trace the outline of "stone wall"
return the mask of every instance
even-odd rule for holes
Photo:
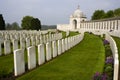
[[[77,25],[76,29],[73,25],[67,24],[68,25],[60,24],[62,25],[57,25],[57,29],[61,30],[65,30],[63,31],[67,30],[74,31],[72,30],[82,31],[86,32],[84,31],[92,31],[90,32],[95,31],[104,31],[108,32],[115,31],[120,31],[120,18],[110,18],[112,19],[100,20],[86,21],[78,22],[76,22],[81,24],[79,25]]]
[[[72,30],[71,26],[68,24],[58,24],[57,27],[58,30],[67,31],[68,30]]]

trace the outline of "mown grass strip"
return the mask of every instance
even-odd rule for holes
[[[105,51],[102,40],[98,37],[92,34],[90,34],[86,33],[85,36],[84,40],[80,43],[71,49],[67,51],[62,55],[45,64],[30,72],[18,78],[18,80],[91,80],[95,72],[97,72],[97,71],[102,73],[103,72],[105,57]]]

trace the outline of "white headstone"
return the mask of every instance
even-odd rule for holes
[[[17,49],[18,49],[18,41],[14,39],[13,42],[13,51]]]
[[[32,46],[35,46],[36,41],[35,43],[35,37],[33,36],[32,35],[31,40]]]
[[[65,38],[65,50],[68,50],[68,40],[69,39]]]
[[[39,46],[38,44],[38,64],[40,65],[44,63],[45,63],[45,53],[44,48],[44,44],[40,44]]]
[[[60,55],[62,53],[61,48],[61,40],[58,40],[58,55]]]
[[[4,51],[5,55],[12,53],[11,52],[11,48],[10,41],[9,40],[5,40],[4,43]]]
[[[65,52],[65,41],[66,40],[62,39],[62,53]]]
[[[49,42],[47,43],[46,44],[46,60],[48,61],[52,59],[52,58],[51,55],[52,57],[51,52],[51,43]]]
[[[25,66],[24,55],[24,51],[22,49],[18,49],[14,51],[14,68],[15,76],[17,76],[23,74],[25,71]]]
[[[30,38],[26,38],[26,48],[30,47]]]
[[[28,69],[32,69],[36,67],[36,51],[35,46],[32,46],[27,48],[28,54]]]
[[[0,57],[2,55],[2,51],[1,42],[0,43]]]
[[[25,42],[24,38],[21,38],[20,41],[20,47],[21,49],[25,49]]]
[[[57,56],[57,48],[56,41],[52,41],[52,46],[53,54],[53,58]]]
[[[40,44],[40,39],[37,35],[36,38],[36,46]]]
[[[46,43],[46,35],[43,35],[43,43]]]

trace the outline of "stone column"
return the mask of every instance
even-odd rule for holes
[[[54,59],[57,55],[57,48],[56,41],[52,41],[52,47],[53,53],[53,57]]]
[[[108,30],[111,30],[111,24],[110,26],[111,22],[109,20],[108,23]]]
[[[117,22],[116,26],[116,30],[118,30],[118,20],[116,20]]]
[[[114,30],[117,30],[117,20],[115,20],[115,23]]]
[[[117,26],[119,32],[120,30],[120,21],[119,19],[117,24],[119,24]]]
[[[35,46],[32,46],[27,48],[28,54],[28,69],[30,70],[36,67],[36,51]]]
[[[108,21],[106,21],[106,29],[108,32]]]
[[[10,41],[9,40],[5,40],[4,43],[4,54],[6,55],[11,53],[11,48]]]
[[[51,44],[52,43],[48,42],[46,44],[46,60],[48,61],[52,59],[51,50]]]
[[[40,65],[44,63],[45,63],[45,50],[44,52],[45,48],[44,50],[44,44],[40,44],[39,46],[38,44],[38,64]]]
[[[23,74],[25,71],[25,64],[24,55],[24,51],[22,49],[18,49],[14,51],[14,75],[17,76]]]
[[[113,21],[111,21],[111,30],[113,30]]]
[[[98,22],[98,30],[100,30],[100,22]]]

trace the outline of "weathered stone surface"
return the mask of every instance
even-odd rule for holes
[[[30,47],[30,38],[26,38],[26,48]]]
[[[66,40],[62,39],[62,53],[65,52],[65,41]]]
[[[57,48],[56,41],[53,41],[52,44],[52,48],[53,54],[53,58],[57,56]]]
[[[11,48],[10,41],[9,40],[5,40],[4,43],[4,54],[6,55],[11,53]]]
[[[51,50],[51,43],[49,42],[47,43],[46,44],[46,60],[48,61],[52,59]]]
[[[62,52],[61,45],[61,40],[58,40],[58,54],[59,56]]]
[[[44,44],[40,44],[39,46],[38,44],[38,64],[40,65],[44,63],[45,63],[45,50],[44,52],[45,48],[44,50]]]
[[[25,66],[24,55],[24,51],[22,49],[18,49],[14,51],[14,68],[15,76],[17,76],[23,74],[25,71]]]
[[[13,40],[13,51],[17,49],[18,49],[18,40]]]
[[[0,43],[0,57],[2,55],[2,51],[1,42]]]
[[[32,46],[27,48],[28,54],[28,69],[32,69],[36,67],[36,51],[35,46]]]

